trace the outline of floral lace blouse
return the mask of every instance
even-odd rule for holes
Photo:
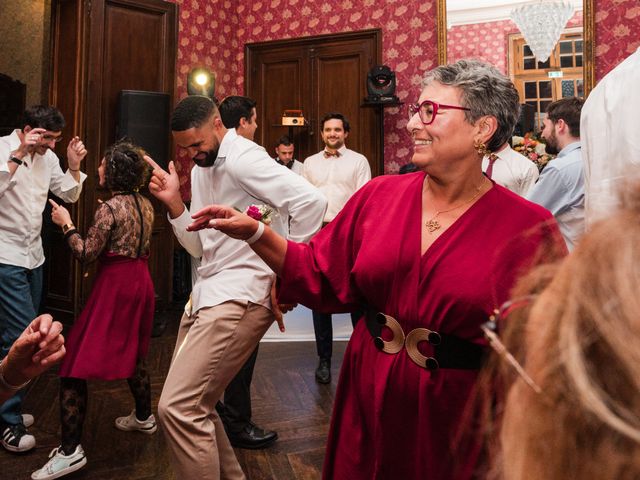
[[[127,257],[133,258],[148,255],[154,217],[154,212],[150,201],[142,195],[137,194],[117,194],[99,205],[94,216],[94,220],[84,239],[77,231],[68,237],[67,241],[75,257],[83,262],[90,262],[94,260],[104,251]]]

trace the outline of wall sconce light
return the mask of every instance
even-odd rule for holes
[[[206,96],[212,99],[214,98],[215,86],[215,74],[206,68],[194,68],[189,73],[187,79],[187,91],[189,95],[201,95]]]

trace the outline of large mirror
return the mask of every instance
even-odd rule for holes
[[[594,85],[594,29],[593,0],[566,0],[573,8],[573,14],[548,59],[544,62],[538,61],[516,24],[511,20],[510,15],[515,8],[528,4],[544,4],[550,0],[438,0],[438,57],[441,64],[465,58],[476,58],[489,62],[511,78],[519,91],[521,102],[530,117],[533,131],[538,131],[549,103],[564,97],[576,96],[585,97]]]

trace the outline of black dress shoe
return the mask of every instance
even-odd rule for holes
[[[239,432],[227,432],[228,437],[232,446],[236,448],[251,449],[263,449],[269,447],[277,440],[278,436],[277,432],[263,429],[250,422],[249,422]]]
[[[315,377],[317,382],[323,384],[328,384],[331,382],[330,359],[320,359],[319,364],[315,372]]]

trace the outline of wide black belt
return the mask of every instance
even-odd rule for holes
[[[426,328],[417,328],[405,334],[400,324],[392,317],[383,313],[370,310],[366,314],[365,319],[367,328],[372,336],[375,345],[379,350],[389,354],[396,354],[404,348],[411,359],[418,365],[428,370],[435,370],[439,368],[473,370],[479,369],[482,365],[485,355],[485,347],[452,335],[433,331]],[[425,356],[418,349],[419,342],[428,342],[431,346],[434,353],[430,356]],[[383,340],[381,333],[384,326],[388,327],[394,335],[390,341]]]

